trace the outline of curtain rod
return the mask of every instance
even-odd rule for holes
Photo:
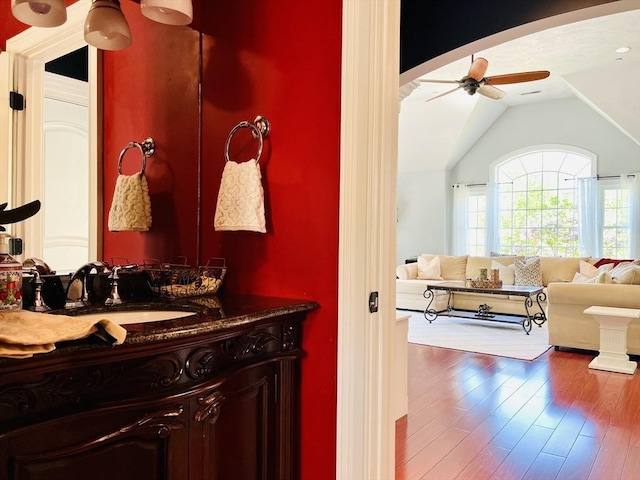
[[[461,186],[473,187],[474,186],[485,186],[488,184],[486,183],[471,183],[469,184],[458,184],[452,185],[452,188],[457,188]]]
[[[489,182],[485,182],[483,183],[476,183],[460,184],[460,183],[452,185],[452,188],[457,188],[461,186],[473,187],[474,186],[485,186],[489,184]],[[497,184],[503,185],[501,184],[513,184],[513,182],[501,182]]]
[[[621,174],[619,175],[599,175],[588,177],[581,177],[581,179],[584,178],[592,178],[597,180],[606,179],[627,177],[635,177],[638,175],[636,174]],[[572,181],[577,180],[574,178],[566,178],[565,181]]]

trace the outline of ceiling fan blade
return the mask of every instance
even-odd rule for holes
[[[459,84],[459,81],[455,80],[442,80],[424,79],[419,79],[420,82],[433,83],[452,84]]]
[[[530,72],[524,72],[492,76],[485,78],[485,85],[499,85],[526,82],[540,80],[549,77],[550,73],[549,71],[532,71]]]
[[[449,90],[445,92],[430,98],[424,101],[428,102],[436,99],[454,92],[462,88],[462,85],[459,85],[459,86],[453,89]]]
[[[478,82],[482,80],[487,70],[488,66],[488,61],[481,57],[477,57],[479,58],[474,59],[472,63],[468,73],[468,77],[472,78]]]
[[[489,98],[498,100],[503,98],[507,93],[499,89],[490,85],[485,84],[479,87],[476,91],[480,94]]]

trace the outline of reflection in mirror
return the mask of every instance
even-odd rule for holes
[[[97,113],[99,96],[98,53],[95,48],[87,47],[83,37],[83,25],[88,2],[81,0],[67,8],[68,20],[63,26],[47,29],[30,28],[7,41],[11,90],[24,94],[26,107],[23,111],[13,112],[12,133],[11,185],[8,202],[12,205],[20,205],[35,199],[42,200],[42,212],[26,221],[15,225],[11,234],[24,239],[24,254],[18,259],[33,257],[42,259],[59,273],[73,271],[80,265],[100,258],[100,212],[98,206],[98,146],[100,142]],[[80,56],[83,74],[71,73],[62,65],[74,62]]]
[[[88,47],[85,47],[45,63],[43,119],[44,149],[42,202],[44,206],[42,241],[42,256],[55,271],[72,271],[89,260],[89,127]]]

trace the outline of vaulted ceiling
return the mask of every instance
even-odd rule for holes
[[[454,165],[507,109],[534,102],[543,102],[575,95],[640,145],[640,10],[637,2],[620,1],[598,7],[596,17],[584,19],[584,14],[570,14],[571,22],[540,30],[540,25],[518,28],[464,46],[401,74],[401,105],[399,139],[399,171],[443,170]],[[498,86],[508,94],[502,100],[493,100],[477,94],[469,95],[462,89],[431,101],[425,100],[455,87],[450,84],[424,83],[419,79],[435,79],[458,80],[467,74],[471,61],[471,54],[486,58],[489,64],[486,76],[535,70],[550,70],[550,78],[538,81]],[[630,47],[627,53],[616,53],[618,47]]]

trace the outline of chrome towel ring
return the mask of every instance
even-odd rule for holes
[[[129,142],[126,146],[121,152],[119,156],[117,168],[118,174],[122,175],[122,162],[125,155],[128,149],[133,148],[137,148],[141,152],[142,156],[142,164],[141,169],[139,173],[140,175],[144,174],[146,167],[146,159],[154,154],[155,150],[155,143],[152,137],[147,137],[143,142],[139,142],[133,141]]]
[[[253,122],[245,121],[238,123],[230,132],[226,140],[224,149],[225,161],[230,162],[229,152],[229,148],[232,137],[240,128],[251,128],[253,137],[258,139],[258,148],[255,160],[259,163],[263,148],[263,138],[269,135],[270,129],[270,124],[268,120],[261,116],[257,116]]]

